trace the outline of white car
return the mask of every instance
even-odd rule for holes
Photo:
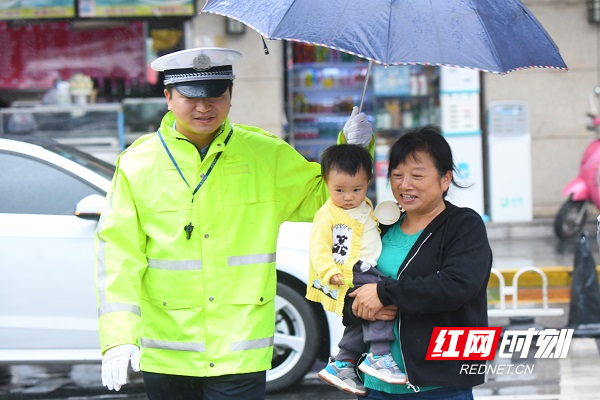
[[[0,364],[60,362],[97,362],[101,359],[94,288],[94,233],[105,196],[115,167],[87,154],[51,140],[29,136],[16,137],[0,136],[0,305]],[[299,382],[318,360],[325,362],[330,355],[336,353],[343,329],[340,316],[324,311],[321,305],[308,301],[304,297],[308,272],[308,251],[309,223],[284,223],[281,228],[277,252],[278,284],[276,302],[277,314],[273,367],[268,373],[268,390],[275,391]]]

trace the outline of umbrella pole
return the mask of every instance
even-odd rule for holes
[[[360,111],[361,113],[364,102],[364,100],[368,84],[368,82],[372,66],[372,62],[373,61],[369,60],[363,90],[361,99],[359,107],[359,113]]]

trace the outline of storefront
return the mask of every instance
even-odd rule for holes
[[[323,150],[327,147],[336,143],[337,136],[347,120],[353,106],[363,103],[362,109],[371,119],[376,135],[375,179],[369,195],[376,202],[393,199],[387,183],[387,155],[390,145],[407,129],[428,124],[440,125],[453,149],[458,173],[458,180],[465,189],[451,189],[450,196],[457,205],[467,204],[483,215],[484,211],[483,169],[479,98],[480,90],[479,71],[435,66],[389,66],[373,65],[367,80],[368,62],[364,59],[326,48],[298,43],[288,43],[287,78],[288,112],[290,116],[290,143],[308,159],[318,161]]]
[[[51,2],[30,0],[1,2],[0,7],[0,45],[3,49],[0,67],[0,133],[46,135],[71,144],[77,144],[90,152],[90,146],[82,145],[97,137],[98,143],[93,143],[94,152],[103,145],[112,148],[102,153],[102,157],[114,161],[118,153],[135,138],[154,129],[166,110],[161,76],[149,67],[150,62],[158,56],[184,48],[184,23],[196,14],[195,0],[122,0],[117,2],[106,0],[59,0]]]

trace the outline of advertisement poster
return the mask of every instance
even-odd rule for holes
[[[191,16],[195,15],[195,0],[78,0],[80,17],[134,17],[153,16],[157,17],[172,16]]]
[[[489,218],[484,215],[484,186],[481,127],[480,114],[480,86],[479,71],[459,68],[442,67],[440,71],[440,93],[441,127],[447,140],[451,147],[458,172],[456,179],[464,188],[460,189],[452,186],[449,192],[449,198],[455,205],[470,207],[476,211],[485,218]]]
[[[441,112],[441,121],[445,135],[479,135],[481,131],[480,120],[480,97],[478,92],[458,92],[454,93],[449,93],[441,94],[440,98]]]
[[[0,0],[0,20],[31,19],[58,18],[71,18],[75,16],[75,0]]]
[[[0,22],[0,47],[4,50],[0,62],[0,89],[48,89],[53,87],[55,79],[69,80],[75,73],[82,73],[94,78],[101,79],[108,77],[122,79],[125,85],[145,79],[145,48],[143,22],[134,22],[120,28],[100,29],[76,31],[71,30],[68,22],[58,22],[10,27],[7,22]]]

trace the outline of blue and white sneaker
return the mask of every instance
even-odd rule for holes
[[[320,379],[329,384],[343,391],[359,396],[364,396],[367,394],[367,390],[362,383],[356,374],[355,369],[355,365],[349,362],[343,361],[331,361],[328,365],[317,374]]]
[[[373,353],[369,353],[364,360],[359,366],[359,369],[366,374],[374,377],[382,381],[392,384],[406,384],[406,375],[400,370],[391,354],[382,356],[378,355],[373,355]]]

